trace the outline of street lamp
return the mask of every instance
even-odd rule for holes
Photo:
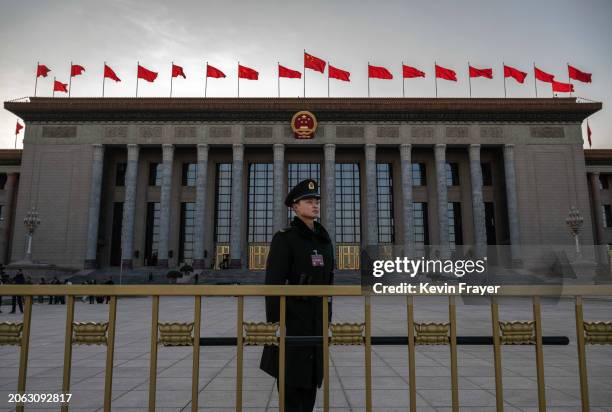
[[[577,208],[574,206],[572,206],[566,219],[566,224],[571,233],[574,237],[576,250],[576,260],[582,259],[579,242],[578,235],[584,223],[584,219]]]
[[[32,240],[33,234],[36,228],[40,223],[39,214],[33,206],[32,208],[26,215],[24,219],[24,224],[26,228],[28,237],[27,242],[27,248],[25,260],[28,261],[32,261],[32,250],[31,252]]]

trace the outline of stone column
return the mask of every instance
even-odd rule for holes
[[[366,195],[367,237],[367,241],[365,244],[368,246],[376,246],[378,243],[378,238],[377,183],[376,156],[376,144],[369,143],[365,145],[365,157],[366,163],[365,168],[366,176]]]
[[[274,144],[273,147],[274,156],[273,173],[273,233],[275,233],[283,228],[287,226],[287,209],[284,204],[284,200],[287,193],[284,186],[284,153],[285,149],[284,144]]]
[[[325,177],[324,184],[324,191],[322,194],[324,205],[325,205],[323,218],[323,224],[331,238],[333,244],[335,245],[335,211],[335,159],[336,144],[324,144],[324,173]]]
[[[403,200],[403,234],[404,256],[414,256],[414,246],[415,241],[414,234],[414,223],[412,177],[411,144],[401,144],[400,147],[402,192]]]
[[[122,242],[121,240],[122,249],[121,253],[122,259],[122,267],[128,269],[132,269],[133,252],[134,224],[137,186],[139,147],[137,144],[127,144],[127,163],[125,179],[125,193],[122,226]]]
[[[589,183],[591,186],[593,209],[594,213],[595,235],[594,241],[597,261],[603,264],[609,264],[608,260],[609,260],[606,246],[603,241],[604,237],[604,224],[600,190],[600,172],[591,172],[589,175]],[[602,244],[605,246],[597,246]]]
[[[160,228],[158,252],[158,266],[164,267],[168,267],[169,249],[170,216],[171,208],[172,169],[173,168],[174,146],[171,144],[162,144],[163,161],[162,170],[162,183],[160,193]]]
[[[448,199],[446,175],[446,161],[445,156],[446,144],[436,144],[434,150],[436,167],[437,189],[437,200],[439,235],[440,258],[449,258],[449,240],[448,217]]]
[[[506,190],[507,205],[511,247],[510,248],[513,265],[521,265],[521,253],[520,240],[518,208],[516,185],[516,179],[514,157],[514,144],[506,144],[504,147],[504,163]]]
[[[244,148],[243,144],[233,144],[232,186],[231,193],[232,193],[231,206],[231,220],[232,222],[230,236],[230,267],[238,269],[242,267],[241,257],[243,256],[242,239],[243,226],[242,221],[242,216],[245,205],[243,193],[243,170]]]
[[[10,256],[9,252],[11,241],[13,222],[13,208],[16,203],[16,199],[14,199],[18,180],[18,173],[7,173],[7,180],[5,186],[5,196],[6,202],[3,213],[4,227],[2,238],[0,254],[0,261],[5,265],[10,263]]]
[[[475,256],[482,257],[486,256],[487,248],[487,242],[484,201],[483,196],[483,181],[480,154],[481,149],[480,144],[471,144],[469,147],[470,173],[471,177],[472,201],[474,232]]]
[[[599,186],[600,182],[600,172],[591,172],[589,175],[589,181],[591,186],[593,206],[594,212],[594,220],[596,227],[596,232],[595,244],[601,244],[603,240],[604,232],[604,226],[603,217],[600,188]]]
[[[88,221],[87,244],[85,266],[86,269],[90,269],[95,268],[96,264],[97,248],[99,221],[102,184],[104,153],[104,146],[100,144],[93,144],[93,157],[89,205]]]
[[[208,157],[208,152],[209,148],[207,144],[197,144],[197,166],[196,189],[195,222],[194,245],[194,260],[193,264],[194,270],[200,270],[205,268],[204,250],[205,240],[205,221],[206,203],[207,181]]]

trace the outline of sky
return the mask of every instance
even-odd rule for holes
[[[424,70],[426,78],[405,80],[406,97],[435,97],[433,62],[457,71],[458,83],[438,80],[438,97],[469,97],[468,63],[478,68],[493,68],[494,79],[472,78],[472,97],[504,97],[503,63],[530,73],[523,85],[507,79],[507,97],[535,97],[533,65],[555,75],[558,81],[567,82],[567,63],[593,74],[593,84],[575,83],[575,96],[602,102],[604,108],[589,119],[594,148],[612,148],[612,113],[608,107],[612,92],[612,0],[533,0],[493,1],[489,0],[319,1],[296,2],[282,1],[157,1],[88,1],[0,0],[0,98],[5,101],[33,95],[37,61],[52,69],[47,78],[39,78],[37,96],[52,96],[53,76],[68,84],[70,62],[84,66],[87,72],[72,79],[71,92],[72,97],[101,97],[103,63],[107,62],[123,81],[116,83],[107,79],[104,94],[109,97],[135,97],[137,63],[160,74],[154,83],[139,82],[139,97],[168,97],[170,89],[171,61],[183,67],[188,79],[176,78],[173,83],[173,97],[202,97],[204,92],[204,69],[206,61],[225,72],[227,79],[208,79],[208,97],[237,96],[237,62],[259,71],[259,81],[240,80],[240,97],[276,97],[278,92],[277,63],[302,72],[303,50],[328,61],[334,66],[351,72],[351,82],[330,81],[331,97],[367,97],[367,63],[387,67],[395,77],[391,80],[370,80],[371,97],[402,97],[401,62]],[[0,112],[0,148],[14,148],[16,116],[2,108]],[[306,70],[306,97],[327,97],[327,74]],[[302,80],[280,79],[280,90],[283,97],[303,96]],[[551,97],[550,84],[538,82],[538,95]],[[21,148],[22,130],[16,147]]]

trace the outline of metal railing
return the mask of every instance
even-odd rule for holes
[[[111,411],[114,346],[115,342],[117,303],[117,296],[152,296],[149,390],[149,411],[155,411],[158,346],[193,346],[192,391],[191,410],[198,411],[198,399],[200,351],[201,298],[211,296],[235,297],[237,304],[237,328],[236,345],[237,361],[235,397],[237,411],[242,411],[243,357],[244,347],[250,345],[279,345],[279,410],[284,412],[285,386],[285,346],[290,338],[285,334],[287,296],[322,296],[322,338],[324,373],[323,403],[325,412],[329,410],[329,353],[330,345],[364,345],[365,391],[365,405],[367,412],[372,410],[372,373],[371,350],[372,346],[371,295],[363,295],[361,286],[260,286],[210,285],[127,285],[123,286],[103,285],[64,285],[42,286],[7,285],[0,287],[0,294],[25,296],[23,321],[19,323],[0,322],[0,345],[20,345],[19,372],[17,390],[22,394],[26,392],[27,372],[33,297],[38,295],[67,296],[63,377],[62,391],[69,394],[73,345],[84,344],[105,345],[107,349],[105,374],[104,411]],[[612,285],[591,286],[501,286],[499,294],[490,297],[491,322],[497,410],[504,410],[501,345],[516,344],[531,345],[535,347],[539,411],[546,411],[541,310],[541,297],[572,297],[575,303],[575,319],[582,411],[589,411],[589,401],[585,347],[589,344],[612,344],[612,322],[584,322],[583,296],[612,296]],[[415,322],[413,295],[406,296],[408,374],[410,410],[416,411],[416,386],[415,345],[449,345],[450,355],[452,410],[459,411],[457,344],[456,295],[443,295],[448,297],[448,321],[437,323]],[[364,323],[328,323],[329,296],[364,296]],[[278,296],[280,303],[280,319],[278,323],[244,323],[244,298],[250,296]],[[111,296],[107,323],[74,323],[75,296]],[[194,298],[194,321],[190,323],[159,323],[159,298],[165,296],[190,296]],[[532,297],[533,321],[499,321],[499,297]],[[68,411],[68,404],[62,404],[62,411]],[[22,404],[17,406],[17,411],[24,411]]]

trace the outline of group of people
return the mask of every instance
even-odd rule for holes
[[[98,296],[90,295],[86,298],[88,298],[89,304],[102,303],[109,304],[110,300],[110,296]],[[82,284],[87,285],[97,285],[97,283],[95,279],[88,281],[86,281]],[[114,283],[110,277],[104,284],[109,285],[113,285]],[[85,301],[85,297],[83,297],[83,301]]]
[[[0,285],[6,285],[10,284],[19,285],[33,285],[34,283],[31,276],[24,276],[23,272],[20,268],[12,278],[4,271],[4,266],[0,264]],[[22,314],[23,312],[23,296],[13,295],[11,301],[11,311],[8,313],[16,313],[17,306]],[[53,285],[66,284],[71,284],[67,281],[61,282],[56,275],[51,281],[47,282],[45,277],[41,277],[38,285],[45,285],[49,284]],[[48,304],[66,304],[65,296],[48,296]],[[33,300],[41,304],[45,302],[45,296],[38,296]],[[0,296],[0,313],[2,313],[2,307],[3,301],[2,296]]]

